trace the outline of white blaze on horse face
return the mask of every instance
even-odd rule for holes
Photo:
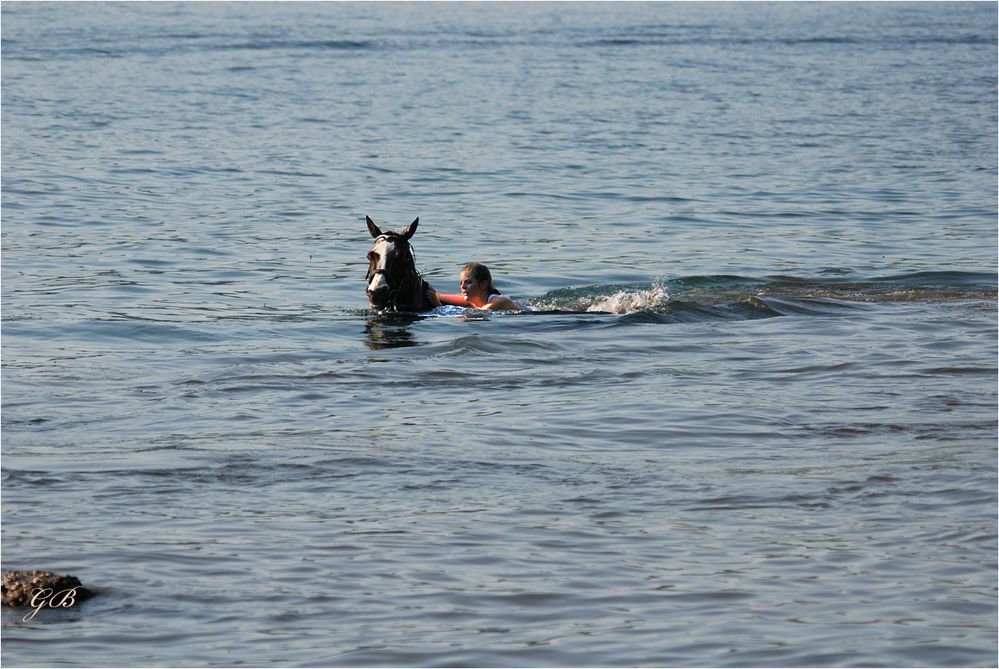
[[[376,271],[386,269],[387,256],[392,245],[385,239],[378,239],[371,249],[371,253],[377,254],[377,261],[372,269]],[[383,287],[389,287],[384,273],[375,273],[371,278],[367,288],[368,292],[373,292]]]

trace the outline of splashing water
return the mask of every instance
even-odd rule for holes
[[[646,310],[653,310],[666,304],[670,297],[665,285],[661,280],[657,280],[649,289],[641,290],[623,290],[606,297],[595,297],[593,303],[586,308],[587,311],[600,312],[629,313]]]
[[[664,280],[658,278],[649,288],[639,288],[618,285],[604,286],[591,286],[556,290],[530,302],[532,308],[540,311],[557,310],[597,312],[625,314],[646,310],[656,310],[665,306],[670,298]]]

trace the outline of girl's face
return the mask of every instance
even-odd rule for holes
[[[469,301],[477,301],[486,299],[485,291],[487,287],[485,281],[480,282],[476,282],[469,272],[462,272],[460,276],[460,290],[463,298]]]

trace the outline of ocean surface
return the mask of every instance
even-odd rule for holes
[[[3,666],[385,666],[996,667],[997,660],[997,5],[993,3],[640,4],[48,3],[2,2],[2,567],[74,574],[98,596],[70,608],[2,611]],[[391,230],[422,219],[413,243],[422,275],[441,291],[455,293],[462,264],[488,263],[501,290],[535,307],[528,315],[440,310],[409,317],[371,312],[364,296],[368,216]]]

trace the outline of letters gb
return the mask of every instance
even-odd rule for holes
[[[27,622],[33,619],[38,612],[47,605],[51,608],[65,608],[72,607],[75,603],[77,587],[73,587],[58,592],[53,595],[53,590],[50,588],[37,588],[33,590],[30,604],[33,610],[24,616],[23,621]]]

